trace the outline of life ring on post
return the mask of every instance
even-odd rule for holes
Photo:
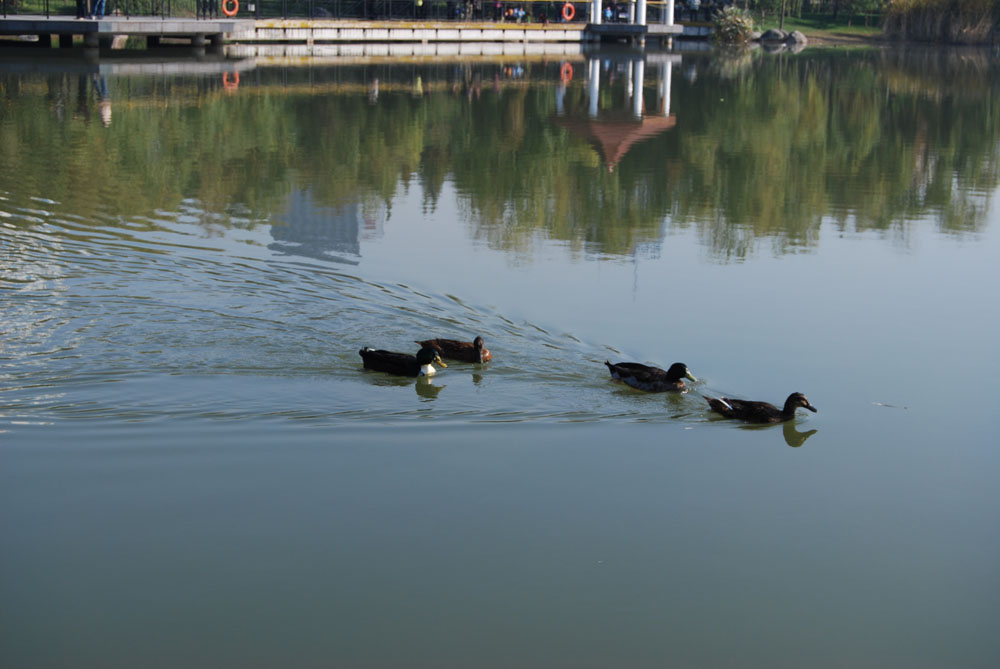
[[[239,9],[239,4],[238,0],[223,0],[221,9],[222,13],[228,17],[233,17],[238,13]],[[230,4],[232,7],[230,10]]]
[[[561,81],[565,84],[572,80],[574,72],[572,65],[568,62],[564,62],[560,70],[560,75]]]
[[[568,22],[574,18],[575,14],[575,10],[574,5],[568,2],[563,5],[561,14],[564,20]]]
[[[229,72],[223,72],[222,80],[224,88],[228,90],[234,90],[238,88],[240,81],[240,76],[238,71],[232,72],[233,78],[231,81],[229,78]]]

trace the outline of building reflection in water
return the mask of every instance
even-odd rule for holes
[[[288,210],[281,221],[271,226],[271,235],[274,240],[267,248],[277,252],[320,260],[355,265],[359,264],[360,240],[376,238],[382,236],[382,222],[380,218],[365,218],[360,203],[355,202],[336,208],[317,204],[309,191],[295,191],[288,197]]]
[[[647,78],[647,55],[637,54],[631,57],[603,60],[591,57],[586,64],[588,109],[586,115],[567,112],[564,107],[562,91],[557,88],[557,111],[553,122],[590,142],[600,154],[608,171],[612,171],[634,144],[658,135],[674,127],[677,121],[669,106],[673,65],[680,61],[680,57],[672,54],[658,54],[658,60],[649,64],[656,78],[656,99],[652,107],[647,107],[644,95],[644,84]],[[621,107],[603,110],[600,105],[602,71],[608,80],[607,85],[612,86],[616,73],[623,71],[625,76],[624,95]]]

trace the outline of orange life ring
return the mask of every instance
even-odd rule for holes
[[[563,5],[562,12],[562,16],[565,21],[569,22],[574,18],[575,14],[575,7],[570,3],[568,2]]]
[[[240,81],[240,76],[238,71],[232,72],[233,78],[230,82],[229,76],[229,72],[223,72],[222,79],[224,88],[231,90],[238,88]]]
[[[238,0],[223,0],[222,7],[221,9],[222,13],[228,17],[233,17],[238,13],[239,9],[239,4]],[[232,5],[232,9],[228,9],[230,5]]]
[[[564,62],[560,70],[560,77],[563,83],[568,83],[573,77],[574,72],[572,65],[568,62]]]

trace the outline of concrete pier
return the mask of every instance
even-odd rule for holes
[[[86,47],[109,46],[113,38],[125,36],[145,37],[148,47],[158,46],[164,38],[181,38],[196,46],[227,43],[244,44],[320,45],[325,44],[490,43],[546,44],[621,41],[643,44],[647,35],[663,38],[680,34],[685,30],[681,25],[625,23],[582,23],[522,24],[489,22],[375,21],[320,19],[272,19],[258,20],[134,17],[112,16],[95,20],[19,15],[0,19],[0,35],[38,35],[37,45],[51,47],[57,38],[60,47],[72,47],[74,36],[81,35]]]
[[[73,36],[81,35],[86,47],[97,47],[103,44],[109,44],[117,36],[134,36],[145,37],[149,46],[154,46],[164,37],[189,40],[194,45],[204,45],[208,40],[213,44],[222,44],[225,35],[234,33],[253,25],[253,20],[218,19],[199,19],[109,16],[99,19],[75,19],[67,17],[46,17],[42,15],[10,15],[6,18],[0,18],[0,35],[19,36],[37,34],[40,46],[52,47],[56,38],[60,47],[70,47],[73,43]]]
[[[391,43],[414,42],[420,43],[447,42],[461,43],[466,42],[585,42],[586,24],[574,23],[542,25],[487,22],[421,21],[378,21],[303,19],[269,19],[256,21],[229,35],[228,41],[236,43],[326,44],[345,43]]]

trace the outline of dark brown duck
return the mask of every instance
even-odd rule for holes
[[[613,379],[619,380],[637,389],[652,392],[682,391],[686,390],[685,377],[693,382],[698,381],[689,371],[684,363],[677,362],[673,364],[666,370],[657,367],[631,362],[621,362],[613,364],[606,360],[605,364],[608,368]]]
[[[715,398],[703,396],[708,403],[711,409],[727,418],[737,419],[750,423],[777,423],[787,421],[793,418],[798,407],[802,407],[814,413],[818,411],[809,401],[803,393],[795,392],[788,396],[783,408],[779,409],[770,403],[755,401],[748,401],[729,398]]]
[[[480,335],[471,342],[462,341],[450,339],[438,338],[415,342],[424,347],[434,348],[442,357],[455,360],[474,363],[484,363],[489,361],[493,358]]]

